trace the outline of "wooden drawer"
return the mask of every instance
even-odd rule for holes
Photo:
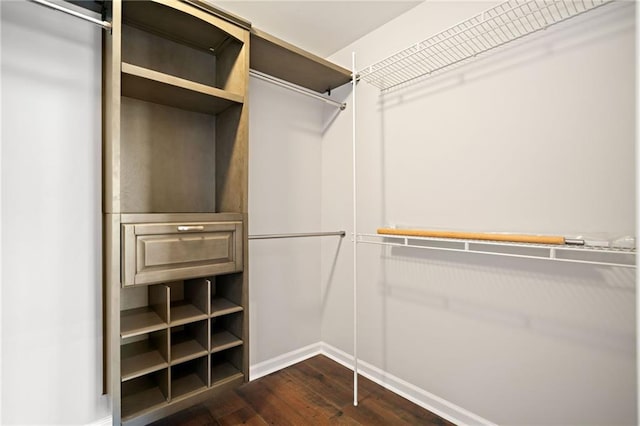
[[[226,221],[220,222],[156,223],[123,224],[122,281],[124,286],[143,284],[150,284],[241,271],[243,267],[242,222]]]

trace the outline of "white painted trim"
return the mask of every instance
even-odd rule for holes
[[[281,355],[254,365],[250,366],[249,380],[252,381],[307,359],[317,355],[321,353],[322,342],[318,342],[307,346]]]
[[[108,417],[103,418],[95,421],[86,425],[87,426],[111,426],[112,424],[112,416],[108,416]]]
[[[438,396],[431,393],[386,372],[360,359],[359,358],[358,363],[359,374],[414,403],[457,425],[473,425],[496,426],[496,424]],[[323,342],[321,345],[321,353],[348,368],[353,370],[353,356],[346,353],[330,345]]]

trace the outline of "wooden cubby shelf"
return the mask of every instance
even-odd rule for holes
[[[217,386],[221,385],[229,381],[242,377],[243,373],[237,368],[229,362],[217,362],[212,364],[211,372],[212,378],[212,385]]]
[[[191,394],[198,393],[208,388],[209,379],[208,378],[208,357],[204,356],[176,366],[171,367],[171,390],[172,400],[176,400],[181,398],[190,396]]]
[[[161,319],[159,315],[150,307],[144,307],[123,311],[121,314],[121,336],[123,339],[156,331],[169,327],[167,323]]]
[[[126,343],[121,346],[121,371],[122,381],[130,380],[168,367],[168,348],[167,331],[163,330],[150,334],[147,339],[134,341],[130,343]]]
[[[208,317],[207,313],[202,311],[195,306],[189,303],[185,302],[180,302],[171,305],[171,326],[176,326],[185,324],[204,319]]]
[[[208,330],[208,321],[200,321],[200,322],[189,324],[172,331],[171,336],[171,365],[175,365],[195,359],[208,354],[208,338],[207,334]]]
[[[223,111],[233,104],[242,104],[244,100],[243,96],[220,89],[153,70],[124,62],[122,62],[122,95],[140,100],[169,106],[181,109],[215,115]]]
[[[212,333],[211,338],[211,352],[213,353],[222,351],[231,348],[242,345],[243,343],[241,339],[226,330],[223,330]]]
[[[242,311],[244,309],[240,306],[223,297],[214,297],[211,301],[211,317],[216,317]]]
[[[136,416],[143,412],[148,411],[167,404],[169,396],[168,391],[168,370],[166,369],[158,372],[140,377],[123,383],[122,386],[122,416],[123,420]]]

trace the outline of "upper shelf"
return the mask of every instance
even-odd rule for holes
[[[334,89],[351,81],[351,71],[301,49],[287,42],[277,38],[265,32],[253,27],[251,33],[250,68],[320,93]]]
[[[196,4],[192,5],[186,2],[175,0],[149,0],[143,1],[123,1],[123,21],[128,24],[163,36],[174,40],[178,42],[215,53],[220,47],[224,45],[230,37],[242,42],[244,29],[218,16]]]
[[[612,1],[613,0],[556,0],[550,1],[528,0],[508,0],[502,3],[364,69],[358,73],[359,78],[375,86],[384,91],[442,70],[475,56],[588,11]]]
[[[122,62],[122,95],[142,100],[213,115],[217,114],[233,104],[243,103],[243,96],[223,90],[134,65]]]

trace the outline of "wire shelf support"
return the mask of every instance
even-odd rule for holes
[[[508,0],[468,19],[360,71],[358,77],[384,91],[445,69],[481,54],[601,6],[612,2],[614,0]]]

